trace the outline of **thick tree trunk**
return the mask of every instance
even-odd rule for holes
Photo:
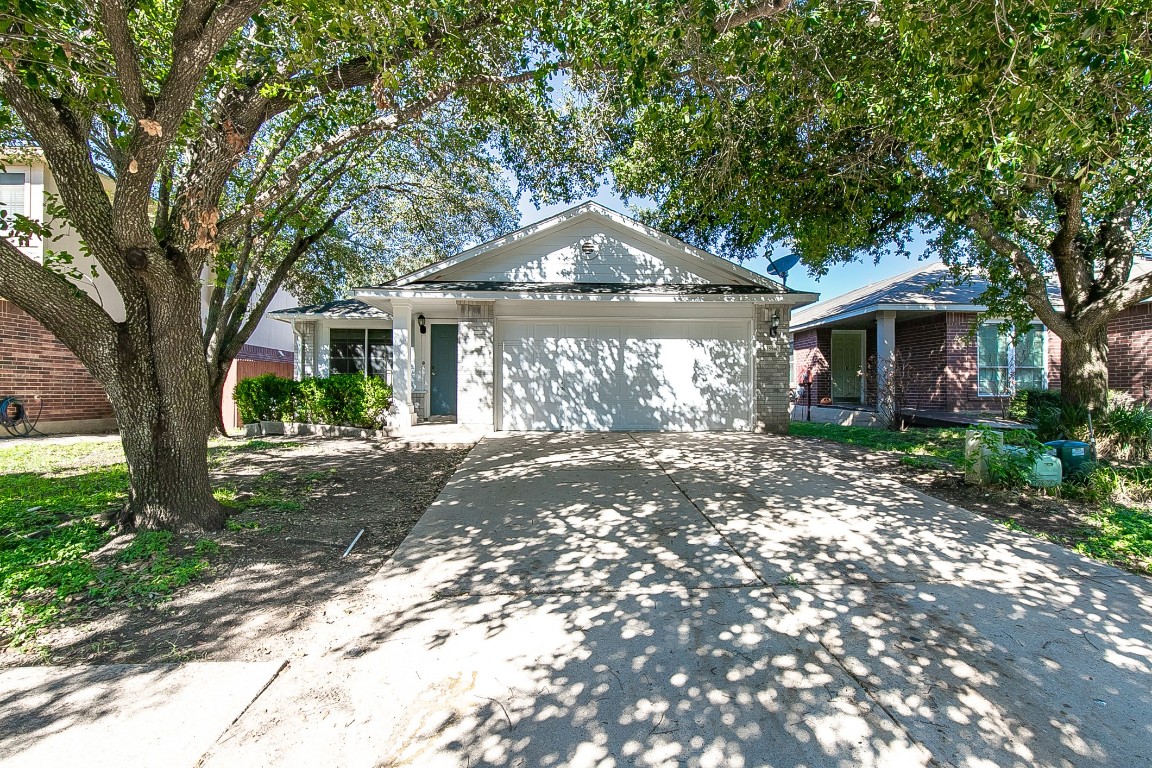
[[[226,511],[213,495],[208,472],[207,443],[203,413],[190,414],[183,410],[165,415],[159,422],[133,421],[126,419],[123,410],[118,408],[117,413],[131,480],[129,499],[119,518],[121,529],[128,530],[139,528],[175,531],[187,527],[205,530],[218,530],[224,527]]]
[[[1104,328],[1096,331],[1061,339],[1061,390],[1063,403],[1074,405],[1080,405],[1096,411],[1106,407],[1108,392],[1108,345],[1107,330]]]
[[[165,296],[162,301],[151,301],[144,312],[129,312],[129,319],[120,325],[118,351],[112,363],[114,375],[104,383],[117,418],[131,479],[129,499],[118,521],[123,529],[179,530],[185,527],[216,531],[224,526],[227,511],[213,496],[208,470],[207,442],[213,426],[209,380],[200,325],[199,283],[173,275],[156,293]]]

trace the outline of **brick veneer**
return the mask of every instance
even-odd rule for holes
[[[1142,400],[1148,400],[1152,395],[1152,304],[1145,303],[1128,309],[1109,324],[1109,385],[1111,389],[1124,390]]]
[[[899,370],[896,375],[906,376],[907,380],[900,384],[906,388],[905,400],[909,406],[921,409],[948,409],[948,378],[946,374],[946,364],[948,360],[948,327],[944,315],[935,315],[928,317],[896,323],[896,347],[899,358]]]
[[[78,358],[33,318],[10,302],[0,298],[0,396],[15,395],[22,398],[33,415],[40,408],[34,397],[39,396],[43,401],[42,424],[70,421],[109,420],[113,418],[112,408],[102,387],[88,372]]]
[[[754,374],[755,382],[755,418],[754,431],[787,434],[790,422],[788,394],[789,390],[789,308],[784,306],[758,305],[755,310],[754,334],[755,344]],[[776,337],[771,334],[772,316],[774,312],[780,312],[780,322]]]
[[[976,339],[971,330],[980,319],[976,313],[947,313],[896,323],[896,347],[909,360],[911,377],[916,381],[917,394],[911,398],[911,405],[922,409],[963,410],[998,410],[1003,406],[1000,398],[979,396],[977,388]],[[1111,389],[1126,391],[1142,400],[1152,399],[1152,304],[1145,303],[1127,310],[1109,324],[1109,385]],[[830,395],[829,365],[831,346],[831,330],[819,328],[798,332],[794,339],[794,381],[798,382],[806,369],[813,371],[813,402]],[[1060,389],[1061,340],[1053,333],[1047,332],[1049,389]],[[870,330],[868,336],[869,360],[875,359],[875,332]],[[869,392],[869,402],[875,401]]]

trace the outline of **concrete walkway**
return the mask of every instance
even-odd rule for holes
[[[1144,766],[1152,764],[1152,584],[885,481],[823,455],[810,443],[756,435],[518,435],[486,439],[477,447],[373,584],[379,610],[333,622],[329,651],[321,657],[295,660],[211,750],[206,765],[473,766],[806,766]]]

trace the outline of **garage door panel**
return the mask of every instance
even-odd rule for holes
[[[697,430],[750,428],[751,394],[751,357],[748,324],[740,323],[641,322],[634,325],[551,322],[507,324],[501,331],[503,428],[518,430]]]

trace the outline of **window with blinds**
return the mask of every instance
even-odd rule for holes
[[[0,176],[0,209],[7,225],[4,229],[9,229],[14,217],[18,215],[27,215],[26,174],[19,172],[2,172]]]

